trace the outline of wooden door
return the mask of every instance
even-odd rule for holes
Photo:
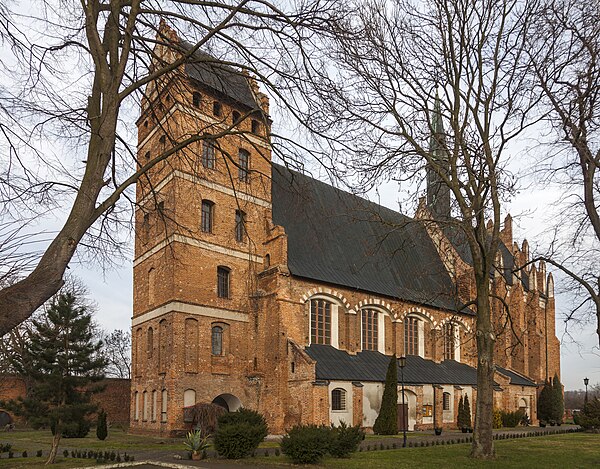
[[[405,430],[408,431],[408,403],[403,404],[399,403],[401,404],[397,404],[397,421],[398,431],[401,432]]]

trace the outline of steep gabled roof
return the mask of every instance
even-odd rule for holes
[[[288,267],[293,275],[385,296],[451,310],[457,309],[455,288],[431,240],[422,224],[418,221],[302,174],[279,165],[273,165],[272,196],[274,223],[284,227],[288,237]]]
[[[247,77],[241,71],[223,63],[218,59],[202,51],[197,51],[189,58],[190,62],[185,64],[185,70],[186,74],[198,83],[204,86],[226,98],[237,102],[251,109],[260,109]],[[180,44],[183,49],[188,51],[192,48],[191,44],[181,40]]]
[[[528,386],[535,387],[538,385],[534,381],[516,372],[497,366],[496,365],[496,370],[500,373],[510,378],[510,384],[518,385],[523,386]]]

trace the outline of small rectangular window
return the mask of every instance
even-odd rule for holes
[[[192,95],[192,103],[194,107],[199,108],[201,104],[201,96],[199,92],[194,92]]]
[[[203,200],[201,208],[201,228],[202,232],[208,233],[212,233],[213,229],[213,223],[214,203],[207,200]]]
[[[210,169],[215,169],[215,146],[214,142],[208,140],[204,140],[202,146],[202,164],[205,168]]]
[[[251,123],[251,132],[254,134],[259,134],[260,129],[260,125],[258,121],[256,120],[252,120]]]
[[[238,176],[240,181],[247,181],[249,173],[249,159],[250,155],[248,151],[240,148],[239,153],[239,159]]]
[[[445,411],[449,411],[450,409],[450,393],[443,393],[443,410]]]
[[[214,116],[219,117],[221,117],[222,113],[222,106],[220,102],[216,101],[214,101],[213,104],[213,112]]]
[[[237,242],[243,242],[246,237],[246,214],[240,210],[236,210],[235,215],[235,238]]]
[[[217,293],[218,297],[223,298],[229,298],[230,292],[229,284],[230,280],[230,270],[225,267],[218,267],[217,272]]]

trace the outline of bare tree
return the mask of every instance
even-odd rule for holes
[[[131,378],[131,335],[130,331],[114,330],[111,333],[102,333],[102,354],[107,364],[105,375],[108,377],[127,379]]]
[[[334,141],[335,157],[344,161],[342,177],[349,178],[364,188],[374,187],[383,179],[414,182],[427,178],[430,186],[438,189],[428,194],[428,207],[418,214],[427,225],[459,234],[466,244],[472,259],[472,271],[451,273],[464,282],[468,293],[465,304],[476,308],[477,371],[477,406],[472,457],[493,458],[492,420],[495,335],[491,313],[490,277],[498,251],[502,200],[513,191],[514,180],[506,168],[508,159],[507,147],[526,127],[527,114],[533,105],[521,92],[526,84],[516,65],[521,63],[530,14],[518,1],[493,1],[476,3],[463,0],[430,0],[425,2],[395,1],[358,2],[344,8],[351,13],[337,26],[335,42],[331,46],[335,67],[322,76],[319,85],[320,95],[329,106],[312,107],[313,124]],[[450,206],[450,193],[455,207]]]
[[[168,133],[163,151],[137,162],[134,133],[124,121],[133,121],[131,113],[141,105],[158,121],[176,103],[168,102],[168,88],[189,63],[225,67],[234,73],[255,75],[263,87],[293,112],[295,105],[290,93],[302,89],[302,80],[312,73],[309,57],[314,35],[327,23],[335,2],[328,0],[285,2],[280,6],[265,0],[191,1],[119,0],[71,2],[53,2],[49,0],[32,6],[22,22],[3,24],[1,32],[19,42],[19,48],[4,65],[5,88],[0,96],[0,147],[9,157],[0,164],[0,195],[3,216],[15,229],[48,213],[62,219],[30,270],[21,273],[22,279],[0,290],[0,333],[5,333],[24,320],[62,287],[65,270],[75,254],[109,262],[123,252],[131,219],[132,187],[149,171],[158,170],[195,143],[208,138],[213,139],[239,130],[222,121],[191,134]],[[269,117],[258,107],[240,118],[248,118],[251,113],[267,123]],[[163,21],[168,21],[184,40],[175,40]],[[21,252],[31,252],[25,242],[20,244]],[[68,207],[66,215],[61,212],[61,206]],[[23,234],[35,233],[35,226]]]
[[[600,12],[596,3],[571,0],[548,0],[540,5],[536,22],[530,31],[528,50],[530,54],[533,83],[542,96],[542,113],[548,113],[549,121],[559,140],[551,144],[552,151],[545,152],[555,157],[546,159],[543,167],[549,179],[563,187],[567,193],[561,210],[567,215],[559,219],[557,240],[548,253],[540,257],[558,268],[574,281],[573,286],[585,300],[575,307],[570,317],[576,317],[579,310],[591,304],[596,319],[598,339],[600,344],[600,232]]]

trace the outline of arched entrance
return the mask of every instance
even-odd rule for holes
[[[404,417],[404,422],[407,423],[407,430],[412,431],[416,423],[416,400],[417,396],[414,392],[405,389],[404,394],[404,405],[405,403],[404,411],[409,415],[406,417]],[[402,393],[400,390],[398,393],[398,426],[399,430],[402,430],[402,418],[401,414],[402,410]]]
[[[220,406],[230,412],[234,412],[241,408],[242,404],[240,400],[235,396],[231,394],[221,394],[213,399],[212,403]]]
[[[531,417],[529,404],[526,398],[520,398],[518,404],[518,406],[519,410],[526,414],[530,419]]]

